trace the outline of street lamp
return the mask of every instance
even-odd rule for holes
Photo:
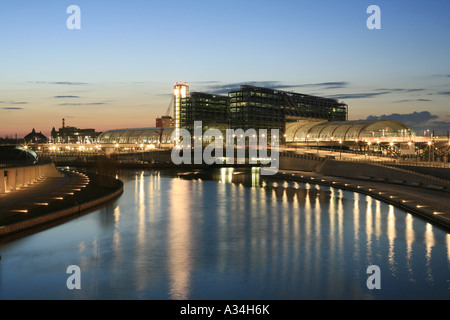
[[[430,141],[428,141],[429,151],[429,162],[431,162],[431,148],[432,142]]]
[[[449,160],[449,154],[450,142],[449,140],[448,145],[446,149],[446,161],[448,164]]]
[[[408,157],[410,161],[411,159],[411,147],[412,143],[410,140],[408,143]]]
[[[340,138],[339,142],[340,148],[340,159],[341,161],[342,149],[342,141]]]

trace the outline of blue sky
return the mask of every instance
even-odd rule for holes
[[[450,1],[442,0],[420,1],[313,0],[269,1],[261,0],[195,1],[140,1],[19,0],[11,1],[0,0],[0,136],[25,135],[33,128],[47,135],[53,126],[59,129],[62,117],[66,119],[66,124],[83,128],[93,127],[100,131],[117,128],[154,126],[155,117],[165,115],[174,81],[188,81],[192,90],[221,93],[242,83],[253,83],[297,92],[337,98],[349,104],[349,119],[364,119],[370,116],[379,117],[391,115],[405,119],[418,128],[430,128],[445,132],[450,129]],[[81,30],[69,30],[66,26],[67,8],[74,4],[81,8]],[[367,9],[372,4],[381,8],[381,30],[370,30],[366,27]]]

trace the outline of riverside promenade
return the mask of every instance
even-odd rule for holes
[[[374,156],[370,156],[321,150],[295,149],[295,152],[285,153],[280,154],[280,167],[276,178],[306,182],[329,186],[361,193],[403,209],[410,213],[420,216],[424,219],[437,225],[450,233],[450,168],[445,166],[440,167],[423,165],[414,166],[414,162],[401,163],[394,158],[389,158]]]
[[[123,185],[121,181],[114,178],[66,170],[59,170],[54,167],[52,174],[38,176],[33,183],[23,187],[0,194],[0,239],[19,237],[49,225],[54,224],[73,217],[105,204],[119,196],[123,191]]]
[[[368,195],[417,215],[430,222],[450,232],[450,180],[413,171],[379,164],[333,160],[315,156],[294,154],[281,157],[280,170],[273,178],[319,184]],[[0,194],[0,238],[75,216],[112,200],[120,195],[123,191],[123,184],[118,180],[104,176],[90,175],[78,172],[62,171],[60,176],[50,176],[38,179],[35,183],[28,187],[4,194]]]
[[[446,187],[441,188],[434,184],[430,183],[430,178],[418,176],[413,184],[409,184],[403,180],[399,180],[398,176],[391,180],[377,181],[371,177],[351,178],[347,177],[326,175],[320,173],[308,171],[288,170],[281,170],[274,178],[328,186],[340,189],[352,191],[367,195],[384,202],[403,209],[412,214],[419,216],[425,220],[431,222],[450,233],[450,184]],[[431,182],[435,182],[432,178]]]

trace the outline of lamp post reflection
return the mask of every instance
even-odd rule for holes
[[[169,214],[168,245],[169,249],[168,256],[170,283],[169,293],[171,299],[181,300],[185,300],[189,298],[190,288],[190,277],[192,269],[192,259],[191,254],[192,250],[191,227],[191,198],[189,194],[190,182],[185,180],[177,179],[173,179],[171,186],[171,190]]]

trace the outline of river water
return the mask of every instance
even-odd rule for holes
[[[280,300],[303,299],[450,299],[450,234],[404,211],[362,194],[311,184],[265,180],[256,169],[241,171],[225,168],[212,171],[180,174],[173,171],[125,171],[118,176],[124,183],[124,195],[105,207],[55,227],[0,245],[0,299],[240,299],[265,299]],[[76,281],[66,269],[71,265],[79,266]],[[82,287],[70,290],[67,285],[69,278]],[[378,271],[368,270],[369,266],[378,266]]]

